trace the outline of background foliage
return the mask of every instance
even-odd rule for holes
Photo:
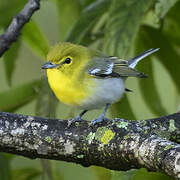
[[[132,119],[139,119],[150,118],[175,112],[179,109],[180,77],[180,0],[105,0],[41,0],[41,9],[35,14],[30,22],[25,25],[21,37],[16,41],[0,60],[0,75],[1,79],[0,92],[0,111],[6,111],[32,115],[48,116],[62,118],[69,118],[76,114],[78,110],[73,110],[57,101],[48,87],[44,72],[40,68],[46,59],[46,55],[51,45],[55,44],[59,41],[69,41],[100,49],[109,55],[113,55],[128,59],[139,53],[148,49],[160,47],[160,51],[148,58],[138,65],[138,69],[149,75],[149,79],[139,79],[131,78],[127,80],[127,87],[134,92],[126,94],[121,101],[113,105],[110,110],[108,116]],[[98,167],[85,168],[69,163],[45,160],[31,160],[10,154],[0,153],[0,179],[5,180],[13,180],[18,178],[20,180],[37,180],[41,179],[60,180],[79,179],[130,180],[139,180],[143,179],[150,180],[169,180],[173,179],[161,173],[148,172],[144,169],[137,170],[133,170],[126,172],[117,172],[108,170]],[[22,0],[11,0],[11,2],[4,0],[0,0],[0,32],[3,33],[13,17],[25,5],[26,1]],[[91,119],[95,117],[99,114],[100,110],[87,114],[86,119]]]

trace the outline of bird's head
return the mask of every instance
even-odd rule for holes
[[[65,74],[71,74],[71,76],[74,72],[78,72],[86,63],[87,60],[88,62],[89,56],[88,49],[85,47],[78,45],[73,44],[68,42],[64,42],[56,45],[51,49],[47,56],[47,60],[48,60],[42,67],[42,69],[46,69],[50,72],[51,71],[57,71],[61,72]]]

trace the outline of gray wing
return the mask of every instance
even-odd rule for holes
[[[113,56],[108,56],[110,57],[95,57],[86,65],[86,69],[87,69],[89,74],[97,78],[118,77],[127,77],[131,76],[142,77],[147,77],[147,76],[140,72],[128,66],[128,61],[124,60],[118,58]]]

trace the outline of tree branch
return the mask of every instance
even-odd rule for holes
[[[122,119],[117,119],[111,120],[98,124],[93,127],[89,127],[87,121],[74,122],[69,128],[67,120],[61,120],[36,117],[22,115],[18,115],[10,113],[0,112],[0,151],[5,152],[22,155],[31,158],[43,158],[67,161],[68,162],[74,162],[85,166],[96,165],[115,170],[128,170],[132,168],[146,167],[148,170],[165,172],[167,174],[176,178],[180,178],[180,145],[174,142],[180,141],[180,113],[178,113],[154,119],[138,121],[130,121]]]
[[[19,14],[15,16],[7,29],[4,34],[0,35],[0,57],[2,56],[5,51],[9,48],[12,43],[16,41],[21,32],[21,30],[25,24],[26,23],[29,21],[34,12],[40,8],[40,0],[29,0],[27,4],[24,7]]]

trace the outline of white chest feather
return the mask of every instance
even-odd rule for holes
[[[122,96],[125,90],[125,80],[122,78],[109,78],[105,79],[94,79],[94,80],[96,84],[96,88],[92,91],[94,91],[93,94],[83,101],[82,104],[81,108],[89,110],[90,109],[94,109],[99,108],[104,106],[108,103],[112,104],[113,103],[119,100]]]

